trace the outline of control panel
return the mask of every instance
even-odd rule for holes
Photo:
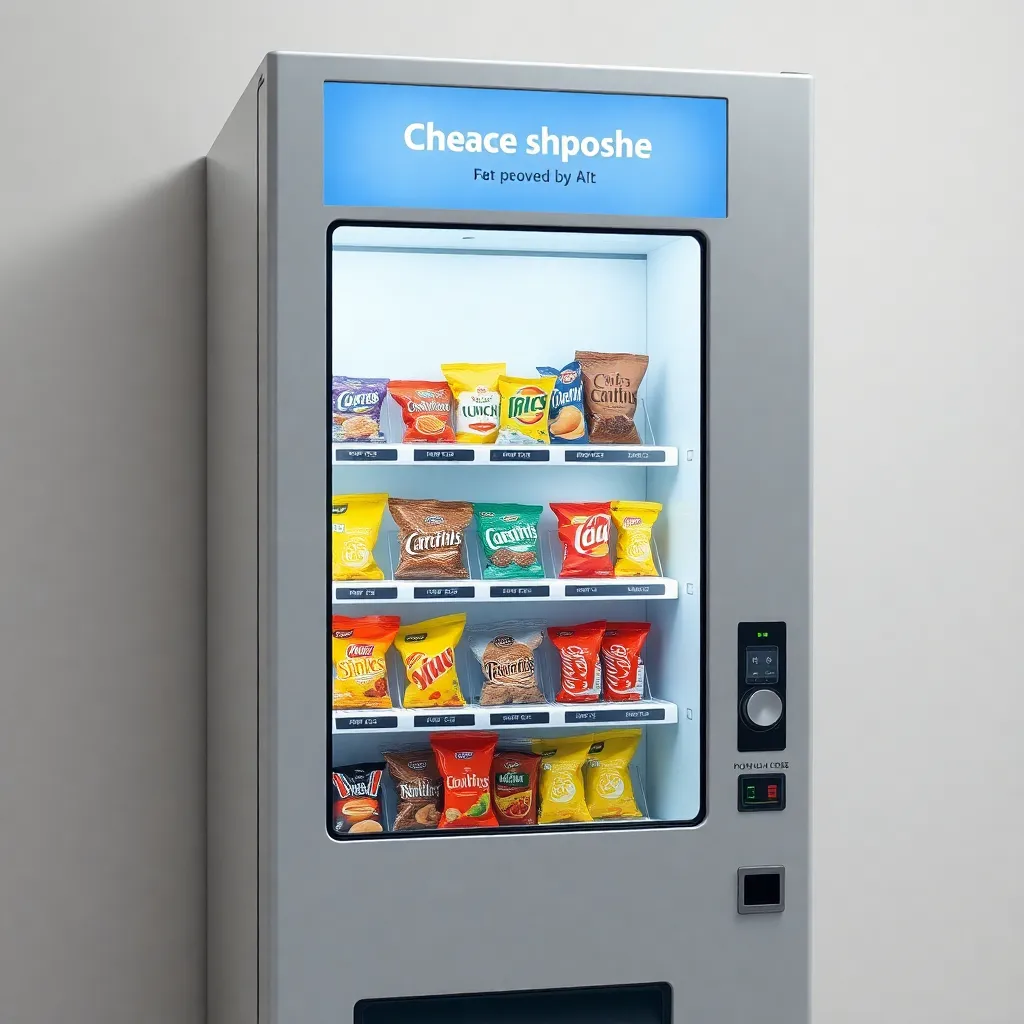
[[[737,749],[742,752],[785,750],[786,743],[786,624],[782,622],[747,622],[738,624],[738,649],[737,653],[738,697]]]

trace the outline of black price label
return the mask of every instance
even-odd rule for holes
[[[444,448],[418,448],[413,451],[413,462],[470,462],[474,461],[475,454],[472,450]]]
[[[335,450],[335,462],[358,462],[367,461],[396,462],[398,458],[398,449],[389,447],[375,448],[368,447],[366,448],[339,448]]]
[[[490,587],[490,598],[511,598],[524,599],[546,597],[550,596],[550,587],[546,585],[530,585],[522,586],[503,585]]]
[[[340,716],[335,719],[336,730],[385,729],[394,729],[398,727],[398,720],[396,715],[379,715],[377,716]]]
[[[662,463],[666,461],[666,453],[662,451],[642,449],[604,450],[581,447],[565,451],[565,462],[637,463]]]
[[[576,711],[566,710],[565,715],[566,724],[598,722],[634,722],[665,721],[665,708],[632,708],[625,704],[620,708],[610,709],[604,708],[582,711]]]
[[[415,728],[443,728],[459,726],[475,726],[475,714],[432,714],[414,715],[413,724]]]
[[[503,448],[499,447],[490,450],[490,462],[550,462],[550,452],[543,448]]]
[[[490,713],[490,726],[516,726],[525,725],[548,724],[550,720],[550,713],[542,710],[533,712],[502,712]]]
[[[645,597],[664,596],[666,589],[664,584],[642,583],[634,584],[602,584],[582,585],[566,584],[565,593],[567,597]]]
[[[365,600],[396,600],[398,595],[397,587],[347,587],[335,586],[334,602]]]
[[[456,586],[454,587],[414,587],[413,595],[415,600],[456,599],[473,599],[475,595],[475,586]]]

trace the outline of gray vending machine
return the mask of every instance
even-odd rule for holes
[[[269,54],[209,154],[209,1012],[214,1024],[411,1024],[447,1021],[560,1024],[807,1024],[808,1014],[811,81],[805,76]]]

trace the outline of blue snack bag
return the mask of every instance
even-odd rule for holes
[[[583,381],[580,361],[572,361],[560,370],[550,367],[537,367],[537,373],[543,376],[556,378],[549,409],[549,429],[552,444],[585,444],[589,441],[584,410]]]

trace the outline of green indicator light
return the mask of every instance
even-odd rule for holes
[[[746,800],[756,800],[756,793],[755,786],[749,784],[746,788]]]

